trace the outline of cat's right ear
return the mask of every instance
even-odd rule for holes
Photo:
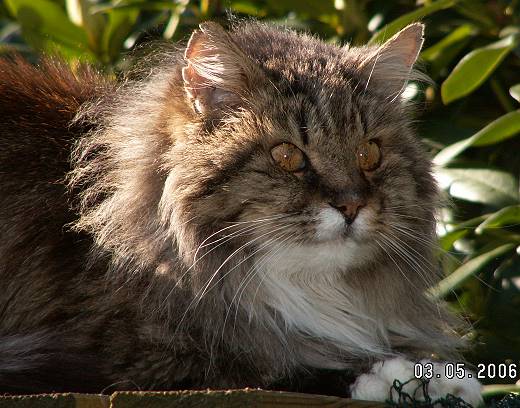
[[[188,43],[185,53],[186,66],[181,70],[186,92],[196,111],[202,114],[213,114],[221,110],[238,106],[247,94],[251,79],[258,75],[256,67],[252,63],[236,44],[231,37],[219,24],[207,22],[200,25],[200,29],[193,33]]]

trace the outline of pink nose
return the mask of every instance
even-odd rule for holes
[[[348,224],[352,224],[357,216],[360,209],[366,205],[366,201],[362,199],[354,199],[352,200],[348,200],[341,202],[334,202],[329,204],[338,211],[342,213],[345,219]]]

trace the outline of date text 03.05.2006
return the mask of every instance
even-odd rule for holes
[[[431,379],[436,378],[444,378],[451,379],[455,378],[462,379],[466,378],[489,379],[505,379],[516,380],[518,372],[520,374],[520,367],[515,363],[503,363],[497,364],[491,363],[485,364],[483,363],[477,364],[477,368],[476,373],[471,370],[467,369],[465,363],[451,363],[435,364],[432,362],[421,362],[414,365],[414,374],[415,378]]]

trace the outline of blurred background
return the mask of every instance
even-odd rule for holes
[[[496,363],[496,369],[485,372],[488,396],[515,388],[512,384],[520,378],[520,202],[519,193],[520,149],[520,1],[430,0],[319,0],[313,1],[291,0],[148,0],[0,0],[0,55],[15,52],[20,53],[36,63],[41,54],[59,54],[73,65],[84,60],[96,65],[108,75],[118,76],[128,64],[128,53],[151,41],[185,41],[199,22],[210,19],[226,24],[230,16],[254,18],[313,33],[328,42],[361,44],[383,42],[410,22],[420,20],[426,22],[426,43],[421,55],[422,67],[435,82],[431,85],[410,83],[403,96],[417,104],[416,127],[434,159],[438,179],[448,199],[439,216],[440,261],[446,278],[430,294],[445,299],[472,322],[474,328],[468,337],[474,346],[466,358],[473,363]],[[516,364],[516,373],[499,369],[499,364]]]

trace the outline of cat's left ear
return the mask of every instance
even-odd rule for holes
[[[200,29],[195,31],[192,35],[185,51],[186,66],[182,70],[182,75],[186,92],[195,109],[199,113],[215,116],[227,109],[235,107],[241,103],[247,95],[253,81],[261,75],[250,59],[245,55],[229,34],[218,24],[211,22],[206,22],[199,25]]]
[[[397,96],[403,91],[406,84],[413,76],[414,71],[412,69],[418,57],[424,41],[424,25],[420,23],[414,23],[409,25],[396,34],[383,44],[372,51],[368,57],[364,59],[360,67],[368,81],[368,86],[372,83],[389,96]],[[418,75],[419,79],[425,79],[420,75]]]

